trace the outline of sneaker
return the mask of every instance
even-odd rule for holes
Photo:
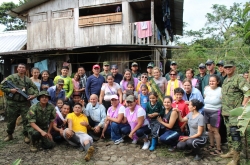
[[[196,155],[194,159],[196,161],[198,161],[202,159],[203,158],[199,155]]]
[[[24,141],[26,143],[30,143],[30,140],[28,136],[25,136]]]
[[[171,152],[175,151],[176,147],[177,146],[172,146],[167,150],[170,152]]]
[[[147,150],[148,149],[150,145],[150,141],[148,139],[148,142],[144,142],[144,144],[142,148],[143,150]]]
[[[137,144],[137,140],[135,139],[133,139],[132,144]]]
[[[117,145],[123,142],[124,142],[123,138],[121,138],[117,140],[113,143]]]

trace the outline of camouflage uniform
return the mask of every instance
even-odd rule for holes
[[[56,116],[56,112],[55,108],[52,104],[48,103],[47,104],[46,108],[44,109],[41,107],[40,102],[37,103],[31,106],[27,114],[27,119],[29,123],[34,123],[41,129],[46,132],[48,132],[48,127],[52,121],[53,123]],[[36,130],[29,125],[28,128],[28,132],[30,136],[32,143],[33,144],[41,139],[42,143],[42,147],[46,149],[49,149],[54,147],[54,141],[53,143],[50,139],[43,137],[42,137],[41,133]]]
[[[225,124],[227,128],[228,138],[229,146],[235,150],[238,151],[241,149],[241,142],[239,141],[232,141],[232,138],[228,136],[230,136],[230,127],[235,126],[237,126],[237,117],[234,117],[230,116],[229,111],[235,108],[240,107],[242,106],[242,102],[244,98],[244,94],[250,89],[250,86],[245,79],[241,76],[235,73],[234,74],[233,76],[229,78],[227,77],[224,81],[222,88],[222,116],[223,114]]]
[[[102,75],[104,78],[106,82],[106,76],[109,74],[113,74],[109,71],[107,74],[103,71],[99,73],[101,74],[99,75]]]
[[[1,84],[1,88],[4,93],[5,93],[7,101],[6,102],[7,106],[6,110],[7,118],[7,132],[9,135],[13,134],[14,130],[15,130],[16,120],[20,114],[22,117],[23,129],[23,133],[26,137],[28,135],[27,128],[27,122],[26,115],[30,106],[30,101],[28,100],[20,94],[18,93],[13,94],[13,97],[9,97],[8,94],[9,94],[11,89],[6,87],[3,85],[4,81]],[[11,81],[15,86],[22,90],[23,90],[27,91],[25,93],[29,95],[33,95],[37,96],[39,92],[36,85],[26,76],[22,79],[17,75],[19,74],[13,74],[9,76],[5,79]]]

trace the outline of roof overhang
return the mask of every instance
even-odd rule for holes
[[[102,54],[114,52],[114,51],[119,52],[133,52],[145,50],[145,51],[148,50],[156,48],[160,48],[177,49],[182,47],[176,46],[172,46],[164,45],[166,46],[160,45],[99,45],[99,46],[79,47],[58,48],[43,49],[29,50],[24,50],[8,52],[4,52],[0,53],[1,58],[7,58],[11,59],[16,58],[21,58],[42,57],[49,57],[56,56],[73,54],[88,55],[92,53],[98,54]]]
[[[30,0],[22,5],[18,6],[18,7],[11,10],[6,13],[13,17],[18,17],[22,19],[25,19],[26,13],[28,10],[37,6],[48,1],[51,1],[49,0]]]

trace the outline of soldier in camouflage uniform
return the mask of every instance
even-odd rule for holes
[[[27,126],[27,122],[26,115],[30,106],[30,100],[34,99],[38,94],[39,92],[35,84],[26,76],[25,75],[26,71],[26,67],[25,64],[18,64],[17,71],[18,73],[10,75],[2,82],[0,86],[3,92],[6,94],[7,104],[6,112],[7,116],[7,131],[8,135],[4,140],[4,141],[8,141],[13,139],[12,135],[15,129],[16,122],[17,118],[21,115],[23,122],[22,120],[23,126],[23,133],[25,137],[24,141],[27,143],[30,141],[28,137]],[[14,85],[25,93],[29,95],[29,98],[27,99],[17,92],[17,89],[11,89],[2,84],[7,80],[11,81]],[[12,92],[13,96],[13,97],[8,96]]]
[[[222,114],[224,118],[224,121],[226,125],[228,134],[228,141],[230,149],[230,151],[226,154],[220,156],[224,158],[228,158],[232,157],[234,159],[227,164],[230,165],[237,165],[239,160],[239,153],[241,149],[241,141],[240,132],[236,130],[238,129],[237,123],[237,117],[234,117],[230,116],[229,111],[235,108],[243,106],[248,102],[248,98],[243,96],[245,93],[250,90],[250,86],[244,78],[236,73],[235,72],[236,67],[233,61],[227,61],[224,65],[225,71],[227,75],[227,77],[224,81],[222,88]]]
[[[56,116],[56,111],[54,106],[48,102],[50,98],[49,93],[46,91],[41,91],[38,97],[36,98],[40,101],[39,102],[31,106],[27,114],[27,118],[29,123],[28,130],[31,140],[31,146],[30,151],[34,152],[38,151],[35,144],[40,140],[42,141],[42,147],[45,149],[50,149],[54,147],[54,143],[52,139],[51,131],[53,127],[53,123]]]

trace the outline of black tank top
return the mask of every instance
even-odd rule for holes
[[[172,113],[172,109],[166,114],[164,114],[163,119],[163,120],[165,123],[169,123],[171,114]],[[177,119],[174,124],[174,125],[171,130],[178,132],[181,132],[178,122],[178,117]],[[167,127],[164,128],[169,129]]]

